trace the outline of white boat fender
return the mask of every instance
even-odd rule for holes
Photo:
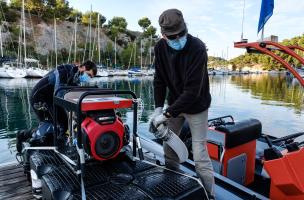
[[[155,126],[153,130],[150,129],[150,131],[154,134],[156,138],[161,139],[168,145],[170,146],[170,147],[176,154],[179,159],[179,163],[183,163],[184,162],[188,159],[189,153],[187,148],[183,141],[171,130],[164,124],[160,124],[156,129]]]

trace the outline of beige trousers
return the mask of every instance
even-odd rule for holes
[[[207,150],[206,143],[207,132],[208,124],[208,110],[207,110],[197,114],[187,114],[181,113],[178,117],[174,118],[170,118],[168,121],[168,125],[169,129],[173,131],[175,134],[179,135],[185,120],[188,122],[190,129],[192,137],[192,141],[193,159],[194,159],[196,172],[201,181],[209,194],[214,195],[213,186],[214,188],[214,182],[213,169],[211,161]],[[169,146],[164,143],[164,148],[166,164],[167,167],[173,169],[178,169],[179,164],[178,159],[175,153]]]

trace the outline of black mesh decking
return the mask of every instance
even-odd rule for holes
[[[117,173],[129,173],[134,174],[154,168],[155,166],[146,163],[141,161],[137,161],[123,160],[124,161],[118,160],[116,160],[112,162],[108,162],[106,166],[110,171]]]
[[[44,151],[40,150],[42,151],[37,151],[33,152],[30,158],[30,163],[31,169],[33,169],[35,171],[39,178],[43,175],[48,173],[50,172],[59,166],[65,163],[64,162],[54,151],[47,150],[49,151]]]
[[[84,178],[84,182],[87,199],[124,199],[128,200],[155,199],[161,200],[178,199],[204,199],[204,195],[203,190],[196,180],[186,176],[140,161],[136,161],[134,162],[129,159],[120,159],[104,162],[94,162],[86,164]],[[62,163],[46,173],[42,177],[42,193],[43,199],[81,199],[81,186],[79,177],[67,166]],[[43,154],[39,159],[39,154],[35,154],[32,159],[32,163],[39,163],[39,165],[49,165],[58,158],[54,155],[55,158],[45,158]]]
[[[153,169],[143,172],[138,175],[134,181],[134,185],[135,184],[153,197],[153,199],[179,199],[183,196],[187,196],[193,193],[201,194],[198,196],[204,197],[204,194],[199,185],[197,181],[187,176],[184,176],[174,172],[157,167]],[[198,198],[201,199],[203,198]]]
[[[48,183],[48,187],[52,188],[52,190],[59,190],[72,191],[76,190],[80,188],[80,182],[77,176],[71,169],[64,165],[62,165],[55,169],[51,172],[43,176],[42,178],[47,185]],[[86,168],[84,178],[85,184],[89,186],[107,182],[110,176],[108,173],[104,168],[99,165],[91,166],[93,165],[87,165]]]
[[[105,184],[103,185],[99,185],[91,187],[86,190],[86,198],[89,200],[97,199],[108,200],[115,200],[119,199],[128,200],[151,200],[151,198],[138,188],[136,186],[132,185],[120,185],[120,186],[113,184]],[[80,191],[69,198],[70,199],[81,200],[81,196]]]

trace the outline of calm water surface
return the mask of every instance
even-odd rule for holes
[[[262,123],[264,133],[279,137],[304,130],[304,90],[298,85],[286,80],[284,74],[264,74],[260,75],[224,76],[210,76],[212,103],[209,112],[209,118],[225,115],[231,115],[237,120],[241,120],[251,118],[259,119]],[[38,122],[34,114],[29,105],[29,96],[33,87],[39,80],[31,79],[0,79],[0,163],[12,161],[15,159],[15,131],[35,127]],[[153,92],[152,77],[144,77],[142,78],[96,78],[95,80],[100,87],[108,87],[117,89],[132,90],[143,100],[143,108],[139,124],[139,134],[149,136],[147,120],[149,115],[153,112]],[[125,121],[129,124],[132,120],[132,113],[128,110],[123,112]]]

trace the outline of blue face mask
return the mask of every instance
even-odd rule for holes
[[[91,77],[85,72],[83,74],[79,76],[79,79],[80,83],[86,83],[90,81]]]
[[[184,47],[187,41],[187,35],[186,35],[182,37],[178,38],[180,39],[169,40],[168,38],[167,42],[170,47],[176,50],[182,50]]]

